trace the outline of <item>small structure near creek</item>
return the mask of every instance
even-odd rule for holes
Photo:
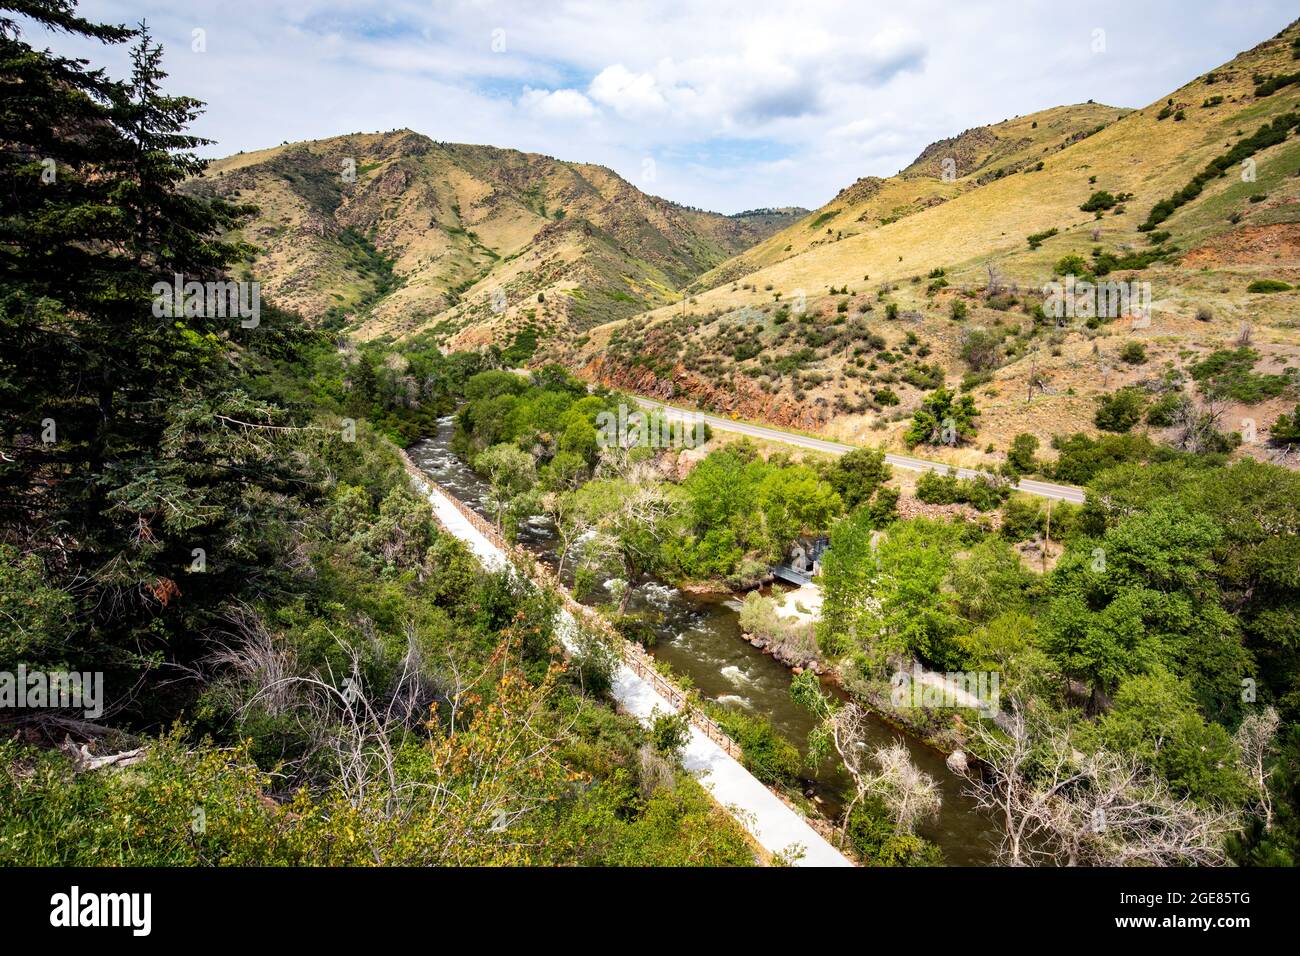
[[[786,561],[773,567],[772,572],[776,578],[798,586],[807,584],[820,573],[821,558],[829,544],[829,538],[825,536],[801,536],[792,545]]]

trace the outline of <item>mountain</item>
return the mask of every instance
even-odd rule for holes
[[[697,291],[739,279],[761,268],[842,239],[876,229],[959,196],[969,190],[1032,166],[1042,158],[1096,132],[1130,111],[1089,103],[1053,109],[975,129],[929,145],[911,165],[892,178],[864,177],[839,192],[830,203],[695,280],[691,288]],[[945,180],[945,159],[951,159],[950,177]]]
[[[465,345],[515,338],[530,328],[543,338],[549,330],[580,330],[672,301],[685,283],[806,214],[803,209],[765,209],[727,216],[686,207],[644,193],[604,167],[500,148],[437,142],[407,129],[290,144],[218,160],[187,187],[192,191],[256,204],[260,211],[239,233],[259,250],[251,269],[272,299],[330,327],[353,326],[365,337],[428,331]]]
[[[823,207],[692,282],[686,301],[594,329],[561,357],[593,379],[746,417],[822,432],[851,441],[899,445],[911,414],[936,385],[964,386],[981,409],[978,438],[947,456],[966,465],[993,465],[1016,433],[1094,432],[1098,396],[1134,384],[1152,399],[1173,388],[1196,397],[1192,366],[1212,351],[1249,343],[1254,376],[1291,376],[1287,390],[1251,404],[1228,399],[1211,409],[1222,429],[1263,435],[1279,411],[1295,404],[1295,370],[1300,364],[1300,291],[1250,292],[1257,279],[1295,285],[1300,278],[1300,29],[1295,25],[1139,110],[1088,104],[1058,108],[971,130],[928,147],[896,177],[859,179]],[[1061,328],[1043,321],[1044,286],[1068,273],[1151,284],[1152,322],[1089,320]],[[1262,439],[1242,450],[1264,458],[1271,453]]]

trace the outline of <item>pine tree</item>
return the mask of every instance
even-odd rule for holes
[[[302,436],[288,412],[248,397],[238,367],[254,358],[249,349],[293,350],[300,335],[288,316],[266,305],[256,328],[243,328],[238,316],[218,316],[210,308],[157,315],[155,283],[223,281],[248,247],[222,238],[251,209],[208,199],[194,186],[205,165],[192,151],[206,142],[186,132],[202,104],[162,93],[161,50],[143,23],[136,29],[96,25],[75,16],[67,0],[0,0],[0,10],[18,12],[38,25],[113,44],[134,40],[130,78],[116,81],[81,61],[61,58],[26,44],[17,19],[0,16],[0,363],[0,529],[22,552],[38,553],[57,580],[75,583],[85,609],[70,647],[94,648],[97,665],[109,662],[113,645],[124,663],[202,625],[214,608],[276,574],[300,496],[312,493],[313,479],[283,447],[288,436]]]

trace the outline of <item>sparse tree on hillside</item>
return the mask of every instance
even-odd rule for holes
[[[956,395],[943,386],[928,396],[914,414],[911,425],[905,435],[905,442],[910,449],[920,444],[936,445],[941,444],[957,445],[973,437],[977,432],[975,421],[979,414],[971,395]]]

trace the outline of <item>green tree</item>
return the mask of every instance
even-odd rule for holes
[[[1084,679],[1092,687],[1094,708],[1100,693],[1112,693],[1126,677],[1148,672],[1159,663],[1193,682],[1205,703],[1218,708],[1237,693],[1249,656],[1241,645],[1238,623],[1224,610],[1212,556],[1223,536],[1213,521],[1171,502],[1158,502],[1150,511],[1124,518],[1099,539],[1079,539],[1066,551],[1051,580],[1052,597],[1044,619],[1045,648],[1066,674]]]
[[[1230,806],[1239,803],[1247,793],[1231,737],[1220,724],[1207,722],[1198,710],[1189,686],[1160,667],[1148,673],[1129,677],[1120,685],[1112,710],[1097,723],[1094,737],[1099,745],[1137,756],[1158,771],[1176,792],[1200,802]]]
[[[818,639],[823,647],[851,647],[862,652],[868,663],[881,667],[890,656],[904,652],[938,668],[959,665],[961,655],[952,640],[963,630],[961,619],[943,585],[950,574],[952,557],[962,546],[960,530],[949,523],[921,519],[897,522],[871,547],[872,530],[857,511],[837,526],[823,562],[822,584],[824,600]]]
[[[99,664],[134,667],[163,648],[170,629],[193,634],[238,590],[269,586],[279,575],[276,555],[290,524],[291,499],[309,495],[316,479],[285,447],[297,424],[289,414],[249,398],[230,353],[237,347],[292,355],[304,339],[269,305],[262,308],[256,327],[245,327],[239,316],[219,315],[205,295],[200,307],[166,308],[154,284],[221,281],[249,247],[220,238],[239,226],[247,209],[178,189],[206,166],[192,151],[207,142],[185,132],[200,108],[196,100],[161,94],[161,51],[146,30],[97,25],[75,16],[69,3],[33,0],[18,9],[38,26],[109,44],[134,39],[128,80],[115,81],[77,61],[34,50],[10,17],[0,24],[0,144],[0,433],[7,453],[0,457],[0,516],[8,529],[59,529],[28,541],[50,568],[75,581],[89,614],[78,614],[70,641],[93,638]],[[198,553],[210,556],[205,573],[183,579]]]
[[[1141,420],[1146,406],[1146,400],[1142,392],[1137,388],[1129,387],[1120,389],[1112,393],[1097,397],[1098,407],[1094,416],[1094,422],[1097,427],[1109,432],[1126,433]]]
[[[1028,433],[1019,433],[1013,437],[1007,453],[1006,470],[1011,477],[1018,478],[1022,475],[1035,473],[1038,469],[1038,463],[1035,457],[1036,452],[1039,446],[1039,440],[1035,435]]]
[[[919,444],[960,444],[972,438],[977,432],[975,419],[980,415],[970,394],[958,396],[941,386],[926,398],[913,415],[911,424],[904,436],[905,442],[910,449]]]
[[[879,448],[859,448],[845,453],[838,458],[827,471],[826,477],[832,487],[839,495],[846,509],[850,510],[871,499],[878,488],[891,478],[891,467],[886,463],[884,450]]]
[[[1037,578],[1022,566],[1019,554],[1003,541],[992,536],[974,546],[967,554],[954,560],[948,583],[952,590],[954,610],[972,624],[985,624],[1001,613],[1028,612]]]
[[[490,488],[487,504],[494,516],[498,532],[503,532],[506,516],[515,512],[536,483],[536,466],[533,457],[511,444],[503,443],[490,447],[475,459],[475,468],[487,476]]]
[[[759,486],[757,498],[765,523],[770,555],[779,556],[803,533],[816,534],[829,529],[832,521],[844,510],[841,499],[828,482],[821,479],[812,469],[805,466],[791,466],[784,468],[771,469]]]
[[[1269,431],[1273,441],[1281,444],[1300,444],[1300,403],[1291,414],[1280,413]]]

